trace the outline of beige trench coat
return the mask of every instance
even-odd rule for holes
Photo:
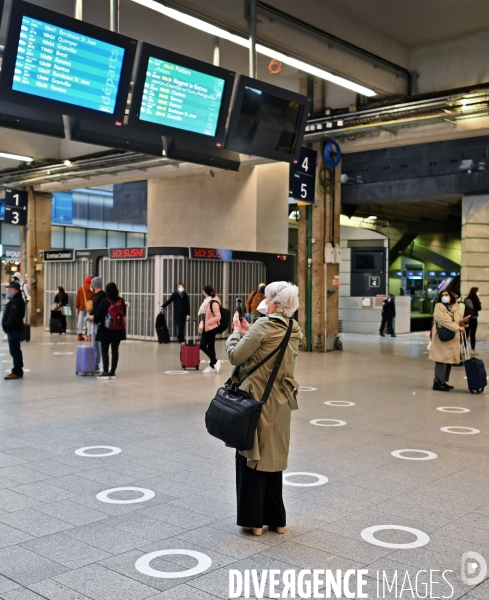
[[[292,334],[275,382],[268,400],[263,408],[256,432],[254,445],[252,450],[239,453],[247,458],[247,466],[260,471],[273,472],[284,471],[287,467],[290,437],[291,411],[298,408],[296,397],[298,389],[298,384],[293,377],[299,345],[303,335],[296,321],[293,321]],[[280,313],[274,313],[272,318],[264,317],[258,319],[244,336],[234,332],[227,340],[226,346],[230,363],[235,366],[232,377],[237,384],[245,377],[246,373],[279,346],[286,333],[289,319]],[[275,356],[244,381],[240,387],[248,392],[253,399],[257,400],[261,399],[273,368]]]
[[[458,304],[448,305],[439,302],[435,304],[434,317],[434,321],[432,333],[432,341],[429,358],[432,361],[449,364],[458,364],[460,361],[460,347],[461,341],[459,327],[464,326],[461,312]],[[447,341],[441,341],[438,336],[437,331],[436,324],[456,332],[453,340]]]

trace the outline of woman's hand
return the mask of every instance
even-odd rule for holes
[[[459,331],[461,332],[465,332],[465,328],[463,327],[459,327]]]
[[[249,330],[250,326],[248,322],[244,319],[241,322],[240,320],[238,311],[236,311],[233,318],[233,330],[243,335]]]
[[[471,317],[470,316],[466,316],[468,317],[463,318],[463,322],[466,323],[468,323],[469,322]]]

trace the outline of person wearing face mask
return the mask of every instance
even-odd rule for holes
[[[479,313],[483,309],[478,295],[479,287],[472,287],[468,295],[464,300],[465,306],[465,316],[470,317],[467,330],[467,336],[470,340],[472,353],[473,356],[478,355],[476,348],[476,335]]]
[[[189,298],[185,290],[185,287],[183,283],[179,283],[176,291],[174,291],[168,300],[163,305],[163,309],[173,303],[174,307],[174,319],[177,325],[177,336],[178,342],[182,343],[185,341],[184,332],[185,324],[186,320],[190,319],[190,305]]]
[[[21,349],[21,342],[23,330],[23,323],[25,315],[25,304],[21,290],[21,286],[18,281],[13,281],[8,284],[7,291],[7,296],[10,300],[5,307],[2,319],[2,327],[7,336],[9,351],[13,361],[13,367],[11,373],[4,377],[5,380],[11,380],[23,378],[23,357]]]
[[[385,337],[384,332],[383,334],[386,323],[388,325],[388,329],[391,337],[396,337],[394,330],[393,324],[396,314],[394,296],[390,294],[383,302],[382,311],[382,317],[380,329],[380,336]]]
[[[454,293],[450,291],[442,291],[438,296],[435,306],[434,315],[434,321],[432,331],[432,340],[430,351],[429,359],[435,362],[435,370],[433,386],[433,390],[448,392],[454,387],[448,384],[452,365],[460,363],[460,345],[461,343],[460,332],[465,331],[465,325],[471,317],[463,318]],[[443,340],[440,336],[447,337],[443,334],[448,334],[447,330],[454,333],[453,339]]]
[[[257,308],[260,303],[264,300],[265,296],[265,284],[261,282],[258,286],[258,289],[250,293],[246,302],[246,317],[248,321],[252,324],[257,319],[261,317],[260,313]]]

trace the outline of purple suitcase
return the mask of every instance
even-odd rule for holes
[[[96,347],[91,343],[78,346],[76,354],[76,375],[80,375],[84,376],[89,375],[94,375],[96,371]],[[93,327],[90,322],[87,321],[87,337],[91,337],[93,333]]]

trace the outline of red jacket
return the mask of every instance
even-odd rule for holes
[[[82,311],[86,310],[85,301],[85,297],[87,301],[88,300],[93,300],[95,294],[90,289],[91,283],[84,283],[82,287],[81,285],[78,289],[76,297],[76,308],[78,311]]]

